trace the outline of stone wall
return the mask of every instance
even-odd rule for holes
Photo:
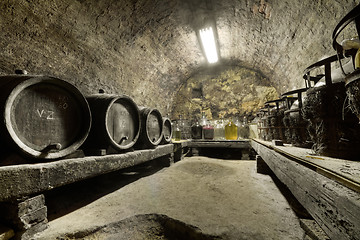
[[[25,69],[32,74],[44,74],[58,77],[73,83],[85,94],[97,93],[99,89],[104,89],[106,93],[121,93],[131,96],[138,104],[158,108],[165,114],[171,106],[171,100],[182,77],[187,74],[199,55],[193,55],[197,43],[191,36],[192,31],[183,22],[184,14],[177,2],[172,0],[150,1],[143,0],[139,1],[125,0],[121,1],[97,0],[84,1],[66,0],[8,0],[0,2],[0,26],[2,30],[0,34],[0,74],[11,74],[16,69]]]
[[[290,0],[277,1],[271,0],[251,0],[241,1],[225,0],[219,1],[207,0],[83,0],[0,0],[0,74],[11,74],[16,69],[25,69],[32,74],[43,74],[58,77],[74,84],[86,94],[96,93],[100,88],[109,93],[122,93],[130,96],[140,105],[158,108],[165,115],[171,112],[176,93],[187,80],[198,72],[213,66],[209,66],[204,58],[195,32],[209,19],[216,23],[221,57],[220,65],[244,66],[257,72],[261,72],[273,87],[280,93],[303,86],[301,76],[304,68],[326,55],[332,54],[331,41],[331,33],[337,22],[359,2],[355,0],[324,0],[318,1],[306,0],[302,1]]]
[[[255,111],[263,107],[265,102],[271,100],[279,98],[279,94],[264,75],[251,69],[238,66],[223,66],[210,70],[205,70],[197,73],[188,79],[186,83],[180,88],[175,101],[172,118],[178,118],[179,114],[185,119],[192,120],[201,118],[201,112],[204,111],[208,119],[230,119],[234,117],[241,119],[245,116],[250,117],[255,115]]]

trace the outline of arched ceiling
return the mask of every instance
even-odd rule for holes
[[[165,114],[171,112],[173,100],[177,91],[184,82],[200,70],[216,68],[232,65],[244,66],[263,73],[280,93],[303,86],[302,72],[307,66],[325,56],[334,54],[331,45],[331,34],[338,21],[359,2],[354,0],[323,0],[319,1],[307,0],[223,0],[219,1],[209,0],[50,0],[6,0],[0,2],[0,26],[2,30],[0,34],[0,73],[8,74],[19,68],[27,69],[31,73],[55,76],[71,82],[86,94],[96,93],[100,87],[109,93],[121,93],[131,96],[138,104],[158,108]],[[209,22],[216,25],[219,48],[221,59],[217,65],[209,65],[203,55],[196,32],[201,27]]]

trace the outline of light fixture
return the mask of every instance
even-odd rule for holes
[[[214,63],[218,61],[218,57],[216,45],[214,35],[212,28],[213,27],[210,27],[202,29],[199,32],[203,48],[205,52],[206,57],[209,63]]]

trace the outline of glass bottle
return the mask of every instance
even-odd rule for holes
[[[177,124],[181,132],[183,131],[183,121],[181,113],[178,117]]]
[[[191,127],[191,135],[192,139],[200,139],[202,138],[202,134],[203,128],[199,123],[199,121],[195,121],[193,125]]]
[[[174,140],[176,141],[180,141],[181,139],[181,131],[180,126],[178,120],[175,124],[174,131]]]
[[[201,126],[205,126],[207,123],[207,119],[205,115],[205,112],[202,112],[202,116],[200,120],[200,124]]]
[[[250,132],[248,123],[247,118],[245,115],[243,118],[242,129],[241,133],[241,137],[245,139],[248,139],[249,137]]]
[[[239,139],[240,137],[241,132],[240,134],[241,131],[241,123],[237,117],[236,117],[234,121],[234,123],[237,127],[237,138],[235,139]]]
[[[203,129],[204,127],[205,126],[206,126],[208,121],[205,115],[205,113],[203,110],[202,115],[202,116],[200,120],[200,124],[202,127]],[[204,139],[204,131],[201,133],[203,134],[202,138]]]
[[[224,140],[225,138],[225,132],[223,120],[217,120],[215,125],[214,128],[214,139],[217,140]]]
[[[226,140],[237,140],[238,134],[237,135],[238,127],[234,124],[233,120],[231,120],[226,124],[225,129],[225,136]]]
[[[214,139],[214,128],[208,120],[208,123],[203,127],[203,131],[204,139],[210,140]]]

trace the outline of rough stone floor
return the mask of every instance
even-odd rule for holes
[[[34,237],[34,239],[168,239],[280,239],[304,239],[305,235],[296,216],[285,199],[269,176],[256,173],[256,161],[248,161],[222,160],[206,157],[189,157],[155,173],[132,182],[102,196],[77,209],[50,221],[48,229]]]

